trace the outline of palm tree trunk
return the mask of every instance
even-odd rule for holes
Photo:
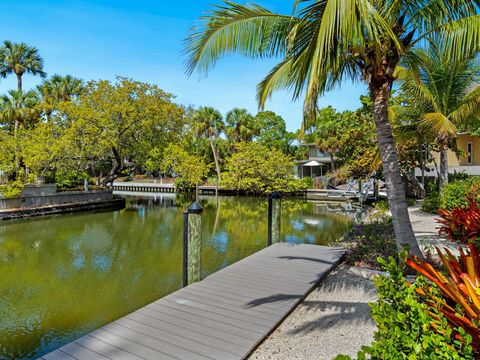
[[[218,189],[220,180],[220,171],[219,162],[215,147],[214,146],[213,141],[210,137],[209,139],[210,145],[213,153],[216,169],[217,176],[216,187],[216,194],[218,194]]]
[[[441,145],[440,150],[439,183],[439,190],[441,194],[443,190],[443,189],[448,183],[448,145],[444,143],[444,144]]]
[[[423,259],[423,255],[420,249],[411,224],[407,207],[405,191],[399,168],[397,151],[395,145],[391,127],[388,118],[388,99],[390,95],[390,91],[388,81],[379,86],[371,85],[371,91],[374,102],[374,114],[376,126],[377,139],[382,161],[383,169],[387,190],[387,195],[390,206],[398,251],[401,251],[406,245],[409,249],[409,253],[417,256]]]

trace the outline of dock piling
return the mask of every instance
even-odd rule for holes
[[[194,202],[184,214],[183,221],[184,219],[183,246],[183,280],[182,282],[184,287],[193,283],[201,280],[201,251],[202,239],[201,226],[202,222],[201,218],[203,211],[203,209],[199,203]]]
[[[278,192],[272,192],[268,198],[268,244],[269,246],[275,243],[280,242],[280,237],[281,215],[281,194]]]

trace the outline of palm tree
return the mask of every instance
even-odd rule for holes
[[[55,74],[48,79],[44,80],[41,84],[37,86],[37,91],[41,94],[43,111],[48,120],[56,107],[61,102],[68,102],[82,94],[85,89],[85,85],[83,81],[70,75],[63,76]]]
[[[439,176],[439,185],[440,193],[448,181],[448,148],[457,135],[457,128],[472,118],[478,119],[480,108],[480,89],[477,85],[480,79],[479,73],[480,67],[475,59],[471,57],[457,59],[453,61],[439,50],[437,46],[432,45],[428,51],[416,50],[417,61],[402,71],[403,89],[411,97],[417,99],[415,106],[415,111],[421,110],[419,127],[433,134],[440,153]]]
[[[42,84],[36,87],[41,94],[43,101],[50,104],[56,104],[60,102],[70,101],[74,98],[78,96],[84,91],[85,87],[83,80],[74,77],[70,75],[63,76],[55,74],[49,78],[51,79],[44,80]]]
[[[259,130],[256,126],[254,117],[245,109],[234,108],[226,114],[226,124],[225,132],[228,138],[232,143],[247,142],[251,141],[253,137],[259,134]]]
[[[4,45],[0,49],[0,76],[5,77],[9,74],[15,74],[17,78],[17,90],[20,95],[22,92],[22,77],[25,73],[29,73],[33,75],[39,75],[43,77],[47,76],[43,70],[43,60],[40,55],[37,48],[29,46],[25,43],[13,43],[10,41],[4,41]],[[17,132],[19,124],[16,120],[15,125],[15,135]]]
[[[217,138],[222,132],[224,128],[223,118],[220,112],[211,107],[202,107],[194,112],[193,116],[194,124],[193,123],[194,130],[197,136],[204,137],[209,141],[214,158],[216,168],[217,178],[217,182],[216,187],[218,192],[218,184],[220,181],[221,176],[220,172],[219,157],[214,144],[214,138]]]
[[[40,55],[37,48],[29,46],[25,43],[13,43],[10,41],[4,41],[4,45],[0,49],[0,76],[5,77],[9,74],[15,73],[17,80],[18,91],[22,92],[22,77],[25,73],[29,73],[33,75],[39,75],[43,77],[47,76],[43,70],[43,60]]]
[[[281,89],[292,89],[294,100],[304,96],[304,122],[308,122],[315,112],[319,96],[348,79],[355,81],[363,80],[368,87],[374,106],[376,129],[398,248],[409,246],[411,253],[422,256],[409,219],[405,193],[399,169],[397,153],[388,116],[388,102],[395,79],[394,70],[402,59],[414,60],[412,49],[423,45],[430,37],[443,46],[452,58],[460,54],[471,53],[478,50],[480,41],[480,17],[477,13],[478,0],[297,0],[294,6],[293,15],[276,14],[258,5],[250,4],[244,6],[226,0],[202,18],[203,22],[193,30],[186,42],[187,71],[190,75],[195,69],[204,74],[221,58],[230,53],[239,53],[253,58],[280,57],[281,60],[258,86],[258,100],[261,108],[274,91]]]
[[[10,90],[8,93],[4,94],[0,97],[0,118],[3,124],[14,125],[15,132],[18,130],[17,124],[22,125],[25,130],[32,123],[30,122],[38,117],[38,110],[36,106],[38,103],[38,95],[35,91],[19,92],[16,90]]]

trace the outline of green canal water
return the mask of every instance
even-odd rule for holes
[[[0,359],[33,359],[180,288],[182,263],[182,213],[191,202],[182,197],[167,195],[127,197],[127,208],[120,211],[85,213],[5,222],[0,225]],[[226,197],[211,197],[200,200],[205,209],[203,219],[202,275],[206,276],[265,247],[267,235],[267,200],[257,198]],[[353,217],[345,212],[332,212],[322,205],[295,199],[283,199],[282,205],[281,237],[283,241],[299,243],[327,244],[345,232]]]

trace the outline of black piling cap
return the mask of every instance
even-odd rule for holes
[[[276,191],[272,192],[269,196],[270,198],[275,199],[281,199],[282,197],[281,193]]]
[[[197,202],[193,202],[189,208],[188,209],[188,213],[191,214],[201,214],[203,211],[203,207]]]

